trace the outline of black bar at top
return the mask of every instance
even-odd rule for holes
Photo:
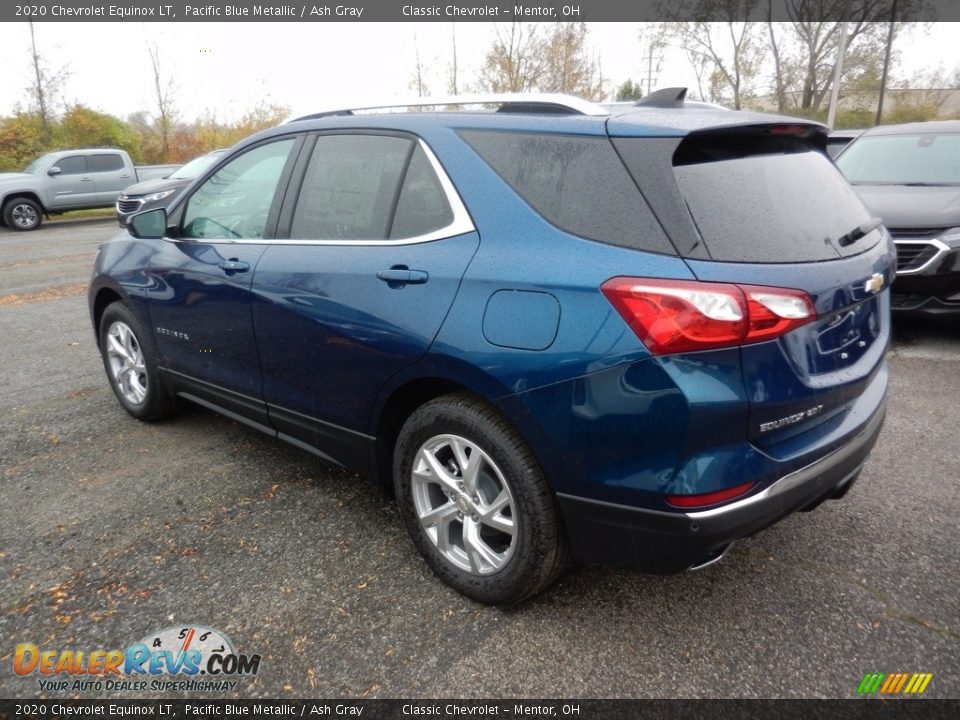
[[[488,22],[537,21],[638,22],[700,20],[720,22],[729,21],[790,21],[789,0],[762,0],[735,3],[704,0],[575,0],[568,2],[525,2],[475,1],[410,3],[399,0],[348,0],[342,3],[265,2],[210,0],[187,3],[170,0],[145,1],[141,0],[34,0],[30,2],[4,2],[0,8],[0,21],[73,22],[427,22]],[[960,21],[960,0],[899,0],[896,20],[901,21]],[[847,0],[825,0],[821,3],[809,3],[819,15],[804,19],[814,21],[841,21],[848,5]],[[892,0],[849,0],[852,15],[866,2],[873,10],[872,18],[880,21],[889,19]]]

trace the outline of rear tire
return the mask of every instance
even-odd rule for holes
[[[412,540],[434,573],[450,586],[476,601],[493,604],[517,603],[543,590],[560,575],[568,563],[568,550],[553,495],[533,455],[518,434],[496,410],[475,396],[460,393],[437,398],[416,410],[402,427],[394,454],[393,476],[398,506]]]
[[[18,231],[29,231],[38,228],[42,221],[43,211],[39,204],[29,198],[20,197],[11,199],[4,205],[2,214],[4,223],[9,227]]]
[[[112,388],[119,402],[128,413],[135,418],[146,421],[158,421],[173,414],[177,408],[176,399],[166,386],[158,369],[158,356],[149,336],[126,305],[119,301],[107,306],[101,318],[99,331],[100,347],[103,364]]]

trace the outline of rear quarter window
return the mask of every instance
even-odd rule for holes
[[[665,254],[677,254],[608,139],[582,136],[493,131],[463,130],[459,134],[501,178],[527,203],[548,222],[569,233],[600,242]]]

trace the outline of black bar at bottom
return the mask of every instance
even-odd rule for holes
[[[125,700],[0,700],[0,718],[155,718],[190,718],[208,720],[215,718],[359,718],[364,720],[480,718],[487,719],[534,718],[570,718],[574,720],[722,720],[745,720],[773,718],[780,720],[897,720],[901,719],[934,720],[960,717],[960,700],[874,696],[845,700],[485,700],[428,699],[414,700],[221,700],[217,699]]]

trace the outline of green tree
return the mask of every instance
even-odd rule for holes
[[[43,125],[38,114],[22,112],[10,117],[0,119],[0,172],[15,172],[22,171],[30,161],[48,149],[44,141]]]
[[[641,99],[642,95],[642,90],[640,85],[628,79],[617,88],[615,100],[619,102],[630,101],[635,101]]]
[[[134,129],[118,118],[111,115],[99,112],[78,104],[69,108],[56,128],[54,134],[54,144],[60,148],[101,147],[114,147],[126,150],[136,162],[142,161],[140,139]]]

